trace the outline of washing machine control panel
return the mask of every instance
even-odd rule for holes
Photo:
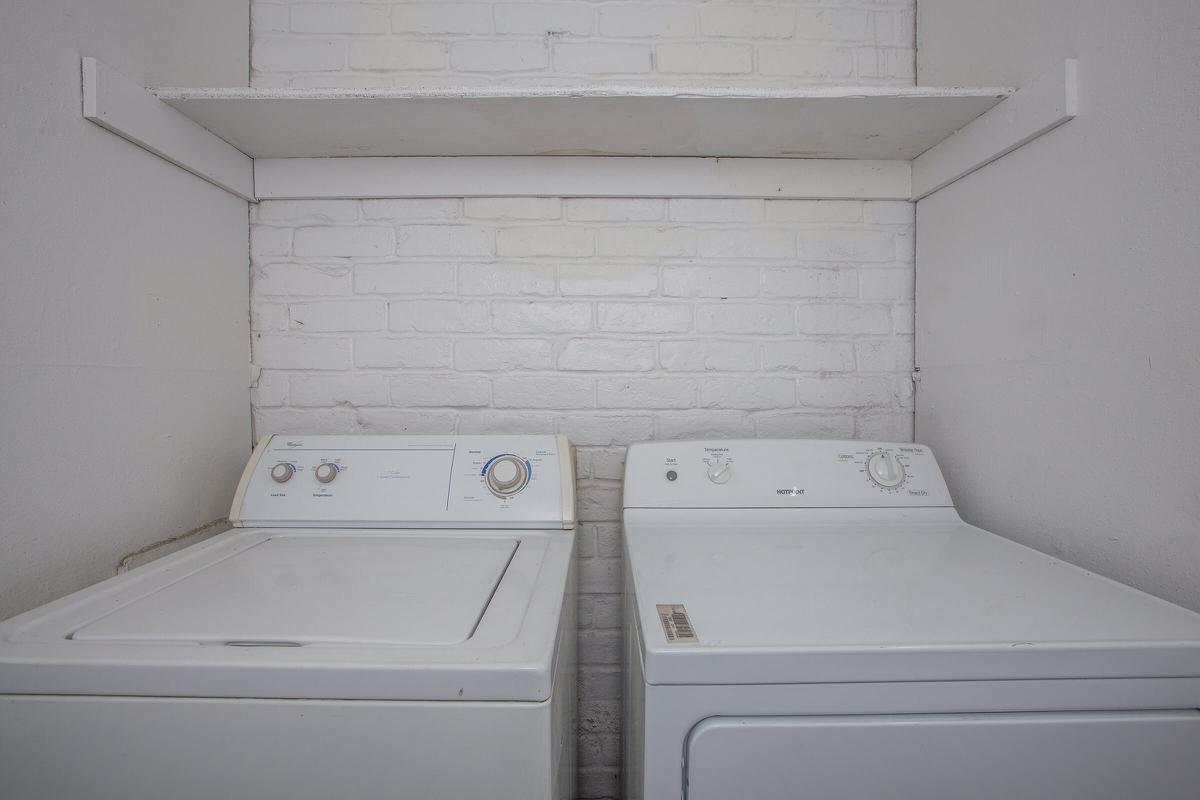
[[[732,508],[781,507],[902,507],[953,506],[946,485],[931,450],[920,444],[843,441],[773,440],[727,440],[721,441],[658,442],[632,445],[627,456],[625,479],[626,507]]]
[[[336,527],[569,527],[574,521],[574,473],[570,444],[558,436],[272,436],[260,443],[245,471],[231,513],[231,520],[240,525]]]

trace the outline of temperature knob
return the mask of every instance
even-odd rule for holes
[[[872,455],[867,462],[867,472],[870,478],[879,486],[885,488],[895,488],[899,486],[905,481],[906,477],[904,468],[894,453],[890,451],[883,451]]]
[[[339,467],[333,463],[327,462],[321,464],[316,468],[315,473],[316,478],[320,483],[325,484],[331,483],[335,479],[339,473]]]
[[[523,488],[529,477],[527,465],[522,459],[514,455],[505,455],[493,459],[487,466],[484,473],[486,483],[490,491],[501,497],[507,497],[515,494]]]
[[[711,482],[718,484],[723,484],[728,482],[732,476],[732,465],[728,462],[720,461],[710,463],[707,473],[707,476]]]
[[[275,465],[271,470],[270,474],[272,479],[278,483],[285,483],[291,479],[295,472],[295,466],[286,462],[282,462]]]

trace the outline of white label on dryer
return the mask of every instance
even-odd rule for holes
[[[686,610],[685,606],[681,604],[657,604],[656,608],[668,643],[677,644],[695,643],[699,641]]]

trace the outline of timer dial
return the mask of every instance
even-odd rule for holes
[[[525,461],[516,455],[502,455],[489,462],[484,472],[485,481],[489,490],[494,494],[500,497],[508,497],[514,495],[522,489],[529,479],[529,472]]]
[[[285,483],[291,479],[295,472],[295,466],[286,462],[281,462],[272,467],[270,474],[272,479],[277,483]]]
[[[883,488],[895,488],[903,484],[907,476],[903,466],[892,451],[884,451],[873,454],[867,461],[867,472],[872,481]]]
[[[336,464],[328,462],[319,465],[316,469],[315,474],[316,478],[320,483],[325,484],[331,483],[337,476],[340,470]]]

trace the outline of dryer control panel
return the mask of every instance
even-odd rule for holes
[[[946,484],[930,448],[917,444],[811,440],[718,440],[710,441],[658,442],[632,445],[627,456],[624,486],[625,508],[761,508],[782,507],[866,508],[875,507],[953,507]]]
[[[229,519],[237,526],[342,527],[569,528],[574,526],[574,473],[571,446],[562,436],[386,436],[276,435],[264,438],[255,449],[237,491]]]

